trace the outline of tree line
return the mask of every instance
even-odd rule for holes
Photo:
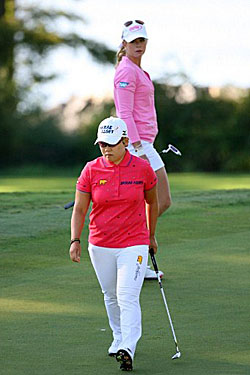
[[[85,38],[74,32],[60,34],[54,26],[57,19],[63,18],[71,22],[85,22],[78,15],[66,13],[59,10],[48,11],[37,7],[23,7],[14,0],[0,0],[0,169],[31,164],[68,167],[84,163],[100,154],[98,147],[93,145],[96,135],[96,130],[100,121],[115,111],[113,101],[103,101],[102,109],[92,106],[92,114],[89,124],[81,123],[76,131],[67,134],[61,127],[59,118],[43,112],[39,105],[39,97],[35,101],[32,92],[34,85],[53,79],[56,74],[44,75],[39,69],[39,61],[46,58],[50,51],[64,45],[70,48],[85,48],[100,63],[114,63],[115,52],[100,43]],[[155,82],[156,107],[158,116],[159,132],[155,145],[160,152],[170,143],[182,150],[182,159],[168,153],[166,161],[168,171],[208,171],[219,172],[240,171],[245,172],[250,170],[250,90],[246,91],[246,96],[236,100],[221,97],[213,98],[206,89],[194,87],[196,98],[190,102],[179,102],[178,97],[181,87],[173,87],[166,83]],[[26,72],[25,79],[17,74],[20,70]]]
[[[183,156],[179,158],[169,153],[165,159],[168,171],[197,171],[220,172],[246,172],[250,170],[250,94],[239,101],[219,98],[215,99],[206,94],[190,103],[179,103],[173,98],[169,98],[166,92],[168,88],[166,85],[156,83],[156,104],[159,126],[159,133],[156,139],[156,148],[160,151],[166,148],[170,142],[181,150]],[[90,160],[100,155],[99,147],[94,145],[97,127],[101,120],[114,112],[114,105],[112,101],[103,102],[102,109],[98,112],[94,104],[91,108],[93,115],[88,124],[80,124],[78,129],[70,133],[66,132],[61,128],[58,118],[45,116],[42,112],[34,113],[24,116],[13,116],[7,120],[4,136],[1,140],[0,157],[1,168],[6,167],[36,163],[40,165],[68,167],[85,163]],[[0,130],[4,122],[1,121]]]
[[[175,144],[183,151],[183,157],[181,161],[171,157],[171,164],[170,169],[184,171],[204,171],[223,172],[250,171],[250,90],[246,90],[246,96],[238,100],[234,100],[221,97],[215,98],[211,97],[207,90],[197,89],[198,93],[197,99],[190,103],[178,103],[174,97],[169,97],[168,92],[168,87],[165,85],[158,85],[156,89],[156,99],[160,131],[159,135],[156,142],[159,148],[165,147],[167,139],[171,143]]]

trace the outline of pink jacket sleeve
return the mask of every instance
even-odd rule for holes
[[[114,92],[116,111],[118,116],[126,122],[128,129],[128,133],[131,143],[135,142],[140,141],[140,137],[137,130],[133,115],[134,105],[134,98],[136,87],[136,73],[130,68],[126,67],[117,71],[115,75],[114,82]]]

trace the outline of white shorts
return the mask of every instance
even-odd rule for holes
[[[156,171],[164,167],[164,164],[160,156],[155,148],[154,149],[153,143],[148,142],[143,140],[141,140],[142,145],[146,155],[148,157],[150,164],[154,171]],[[136,156],[136,154],[133,146],[130,142],[127,148],[130,153]]]

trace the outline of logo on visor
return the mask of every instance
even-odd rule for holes
[[[132,26],[130,29],[129,27],[129,31],[134,32],[135,32],[142,29],[142,26],[140,25],[134,25],[136,26]]]
[[[114,130],[112,125],[104,125],[102,126],[101,126],[99,130],[101,134],[113,134]]]

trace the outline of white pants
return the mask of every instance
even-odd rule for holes
[[[148,257],[148,245],[141,245],[124,248],[109,248],[101,247],[89,244],[89,254],[104,296],[104,300],[110,326],[112,330],[114,339],[120,341],[119,349],[129,349],[133,358],[137,343],[140,338],[142,330],[141,325],[141,310],[139,300],[140,293],[144,279]]]

